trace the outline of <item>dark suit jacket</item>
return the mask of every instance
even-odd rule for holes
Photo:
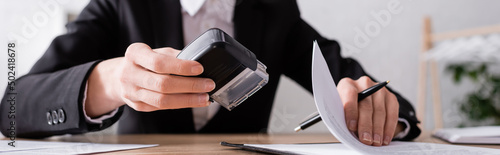
[[[29,73],[18,80],[16,87],[18,94],[16,113],[16,131],[18,137],[44,137],[61,134],[76,134],[100,130],[110,126],[120,118],[119,133],[195,133],[191,108],[151,112],[138,112],[124,105],[115,117],[106,120],[101,124],[91,124],[86,122],[83,114],[82,100],[87,78],[95,65],[101,60],[123,56],[126,49],[133,42],[143,42],[154,48],[165,47],[184,48],[180,2],[176,0],[93,0],[83,11],[76,21],[67,25],[68,33],[55,38],[43,57],[36,63]],[[341,57],[338,43],[324,38],[300,18],[300,14],[296,2],[289,0],[246,0],[237,2],[234,13],[235,38],[250,50],[267,66],[270,80],[268,84],[242,104],[230,112],[222,107],[199,133],[225,133],[266,132],[275,94],[281,74],[287,76],[311,92],[312,41],[317,39],[327,61],[334,79],[339,80],[344,77],[358,78],[366,74],[355,60]],[[412,105],[396,93],[400,106],[400,117],[407,119],[411,125],[411,131],[405,139],[412,139],[420,134]],[[47,112],[63,109],[67,120],[56,125],[49,125],[47,121]],[[3,134],[7,135],[10,120],[4,116],[10,108],[4,97],[1,106],[0,128]]]

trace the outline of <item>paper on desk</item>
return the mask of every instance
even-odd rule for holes
[[[94,153],[115,151],[124,150],[152,147],[157,146],[157,144],[111,144],[89,143],[65,142],[54,142],[38,141],[34,141],[20,140],[16,141],[16,147],[14,147],[7,145],[10,141],[6,140],[0,140],[0,154],[20,154],[24,155],[29,154],[55,154],[53,155],[62,154],[89,154]]]
[[[414,154],[418,155],[422,154],[431,155],[477,155],[500,154],[500,149],[494,149],[454,145],[430,143],[408,142],[391,142],[389,146],[385,146],[377,147],[364,145],[348,130],[345,122],[343,106],[338,93],[333,79],[331,75],[326,62],[316,42],[313,45],[312,77],[313,89],[315,102],[323,121],[331,133],[342,143],[302,144],[243,144],[242,148],[250,150],[255,150],[280,154],[305,154],[309,155],[322,154],[372,154]]]
[[[500,126],[481,126],[479,127],[454,128],[446,128],[437,130],[433,135],[434,136],[442,139],[447,141],[451,143],[455,143],[476,144],[500,144]]]
[[[422,153],[422,151],[427,153],[438,154],[446,153],[448,154],[463,153],[464,150],[473,150],[476,152],[469,152],[473,154],[499,154],[500,150],[495,149],[491,149],[471,147],[466,147],[450,145],[426,143],[404,142],[393,142],[388,146],[377,147],[365,145],[358,140],[348,129],[345,122],[343,105],[330,72],[327,64],[317,43],[315,41],[313,44],[312,78],[313,92],[315,101],[318,111],[329,130],[340,142],[353,150],[355,150],[365,154],[395,154]]]
[[[425,143],[415,142],[392,142],[389,146],[384,146],[377,149],[384,149],[389,151],[383,154],[407,154],[422,155],[420,154],[429,155],[488,155],[492,154],[496,155],[500,154],[500,150],[496,149],[491,149],[474,147],[462,146],[443,144]],[[319,144],[314,144],[245,144],[245,146],[249,146],[253,147],[262,148],[283,152],[283,154],[293,154],[316,155],[334,154],[349,155],[374,154],[377,153],[365,153],[359,152],[350,148],[343,144],[339,143],[327,143]],[[390,152],[390,150],[401,150],[403,149],[407,149],[406,151]],[[393,148],[386,148],[391,147]]]

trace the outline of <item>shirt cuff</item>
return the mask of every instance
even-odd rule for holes
[[[410,125],[409,123],[406,119],[402,118],[398,118],[398,122],[404,123],[406,126],[406,128],[395,136],[394,139],[401,139],[407,136],[410,130]]]
[[[115,116],[118,111],[119,108],[116,109],[109,113],[96,118],[92,118],[87,115],[85,110],[85,106],[87,94],[88,85],[88,81],[87,81],[85,86],[85,90],[83,96],[84,94],[83,98],[82,103],[83,101],[83,111],[85,118],[85,119],[87,123],[98,124],[102,124],[103,120],[105,120],[114,116]]]

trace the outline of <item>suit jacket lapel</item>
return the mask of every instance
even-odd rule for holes
[[[263,13],[259,8],[259,4],[254,0],[238,0],[235,7],[233,19],[234,25],[235,39],[254,53],[258,56],[261,54],[261,44],[262,38],[261,40],[263,29]]]
[[[149,10],[151,15],[151,20],[153,28],[154,37],[154,48],[165,47],[170,47],[181,50],[184,46],[183,40],[183,36],[182,19],[180,2],[177,0],[151,0],[147,2],[149,2],[151,10]]]

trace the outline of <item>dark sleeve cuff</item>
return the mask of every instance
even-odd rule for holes
[[[409,125],[407,128],[409,127],[410,129],[407,135],[406,136],[399,139],[398,140],[406,141],[410,141],[416,138],[421,134],[421,130],[418,126],[418,122],[419,124],[420,122],[417,118],[414,110],[410,103],[408,102],[398,94],[390,90],[392,92],[397,96],[398,101],[400,104],[399,114],[399,118],[403,118],[408,121]]]

